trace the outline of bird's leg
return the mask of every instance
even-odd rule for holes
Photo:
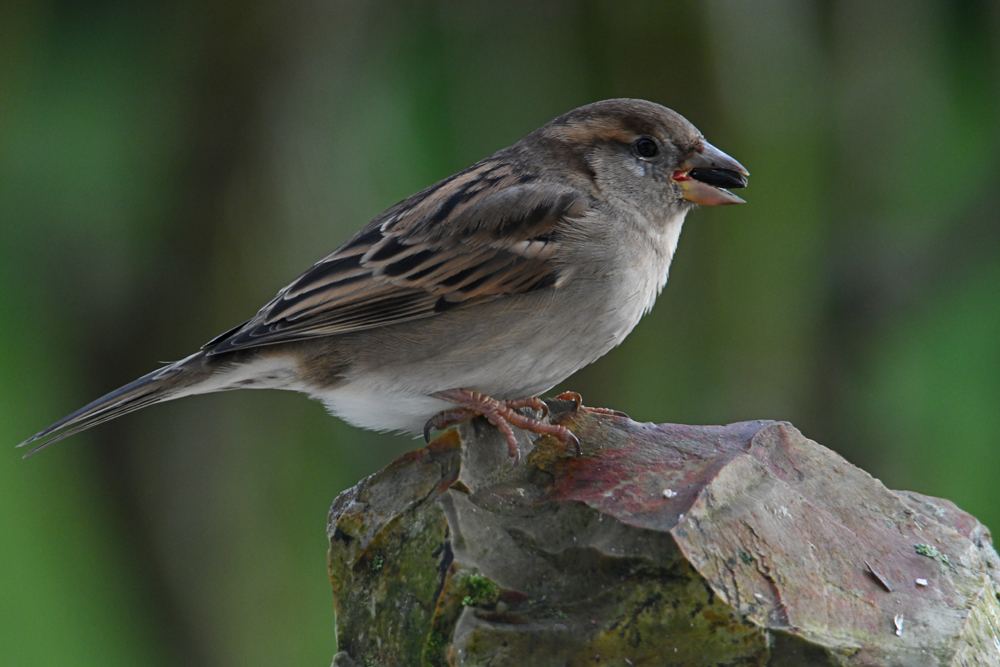
[[[424,429],[425,440],[432,430],[442,429],[452,424],[479,415],[483,416],[503,433],[507,441],[509,454],[514,460],[514,466],[519,462],[519,453],[516,439],[510,425],[542,435],[550,435],[573,445],[579,456],[580,444],[578,438],[563,426],[549,424],[519,414],[515,410],[526,407],[541,411],[544,417],[548,411],[546,404],[538,398],[512,399],[501,401],[479,393],[463,389],[453,389],[435,393],[434,396],[453,402],[459,406],[455,409],[442,411],[428,421]]]
[[[630,419],[628,415],[620,411],[606,408],[592,407],[587,407],[582,404],[582,397],[578,392],[566,391],[554,397],[556,399],[573,401],[576,405],[575,410],[583,409],[587,412]]]
[[[437,430],[443,430],[454,424],[470,419],[480,414],[473,409],[464,407],[442,411],[430,419],[424,426],[423,434],[426,442],[430,442],[430,432]],[[519,399],[509,399],[502,401],[503,405],[512,410],[516,410],[526,407],[542,412],[543,419],[548,413],[548,405],[538,397]]]

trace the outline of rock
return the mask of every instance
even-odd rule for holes
[[[719,426],[653,425],[575,409],[572,402],[551,400],[549,420],[568,426],[582,441],[582,456],[557,440],[519,433],[523,463],[513,469],[502,436],[482,418],[449,430],[424,448],[406,455],[337,497],[329,516],[329,569],[335,597],[339,649],[359,665],[821,665],[1000,665],[999,560],[984,526],[948,501],[892,490],[786,423],[759,421]]]

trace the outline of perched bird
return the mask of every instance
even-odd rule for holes
[[[695,206],[743,203],[724,187],[745,188],[748,172],[736,161],[708,143],[693,125],[670,109],[642,100],[614,99],[583,106],[553,120],[515,144],[403,200],[375,218],[345,244],[307,270],[249,320],[208,342],[200,351],[139,378],[72,413],[19,445],[39,443],[29,454],[87,428],[153,404],[190,395],[241,388],[296,389],[323,402],[332,413],[361,428],[417,432],[481,414],[506,434],[512,458],[518,454],[510,424],[579,444],[567,430],[515,412],[523,406],[543,407],[536,397],[618,345],[651,307],[665,284],[686,213]]]

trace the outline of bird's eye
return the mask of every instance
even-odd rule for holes
[[[647,138],[641,138],[635,142],[634,147],[637,154],[642,157],[647,158],[653,158],[658,152],[658,146],[654,140]]]

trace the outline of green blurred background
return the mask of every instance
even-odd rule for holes
[[[14,1],[0,6],[0,437],[10,448],[0,460],[0,663],[7,665],[328,665],[334,650],[334,617],[325,566],[325,512],[337,493],[419,443],[349,428],[300,395],[277,392],[234,392],[165,404],[95,429],[23,462],[12,445],[93,398],[175,358],[248,317],[285,284],[393,202],[521,138],[556,115],[588,102],[617,96],[645,97],[679,111],[752,172],[746,205],[691,213],[667,287],[656,308],[621,347],[565,383],[594,405],[614,406],[639,420],[716,424],[764,417],[787,420],[894,487],[950,498],[994,528],[1000,526],[1000,26],[998,2],[895,1],[529,2],[270,2]]]

